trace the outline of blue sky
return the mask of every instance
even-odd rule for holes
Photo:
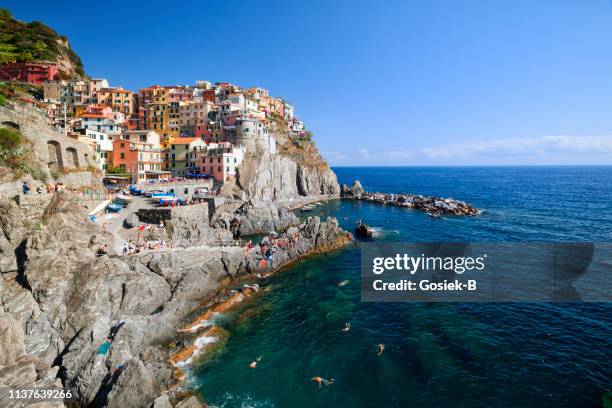
[[[282,1],[246,0],[159,2],[40,2],[8,1],[2,2],[19,20],[41,20],[68,37],[91,76],[108,78],[111,84],[135,90],[153,84],[192,84],[195,80],[228,81],[245,86],[260,85],[296,104],[297,113],[313,132],[321,152],[334,165],[612,164],[612,5],[607,0],[488,0]]]

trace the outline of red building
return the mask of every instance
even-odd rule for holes
[[[13,63],[8,63],[0,66],[0,80],[15,80],[35,84],[41,84],[47,80],[54,80],[59,74],[58,65],[54,63],[22,62],[17,62]]]

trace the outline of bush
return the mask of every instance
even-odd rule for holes
[[[0,94],[0,106],[5,106],[7,104],[6,97],[2,94]]]
[[[0,128],[0,147],[7,150],[12,150],[16,149],[23,144],[24,140],[22,136],[18,131],[10,129],[4,128]]]

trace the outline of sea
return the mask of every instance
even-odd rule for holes
[[[214,407],[601,407],[606,394],[612,390],[612,305],[608,303],[363,303],[360,296],[360,256],[357,244],[344,249],[303,259],[265,281],[260,292],[239,309],[215,318],[229,333],[228,339],[190,368],[188,385]],[[612,166],[541,166],[537,167],[334,167],[341,184],[359,180],[367,191],[432,195],[464,200],[484,210],[480,216],[432,218],[420,211],[353,201],[330,201],[307,215],[335,216],[344,228],[352,231],[361,218],[374,228],[380,242],[612,242]],[[334,380],[332,384],[319,388],[311,379],[314,375]],[[385,351],[378,357],[376,344],[385,343]],[[249,369],[249,363],[260,357],[257,368]],[[345,322],[350,322],[350,332],[342,332]]]

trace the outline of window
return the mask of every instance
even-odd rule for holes
[[[218,166],[218,171],[221,172],[222,171],[222,167],[220,166]]]
[[[120,147],[123,148],[125,147],[124,143],[120,143]]]
[[[125,158],[125,154],[123,153],[124,152],[120,153],[120,158],[123,159]]]

